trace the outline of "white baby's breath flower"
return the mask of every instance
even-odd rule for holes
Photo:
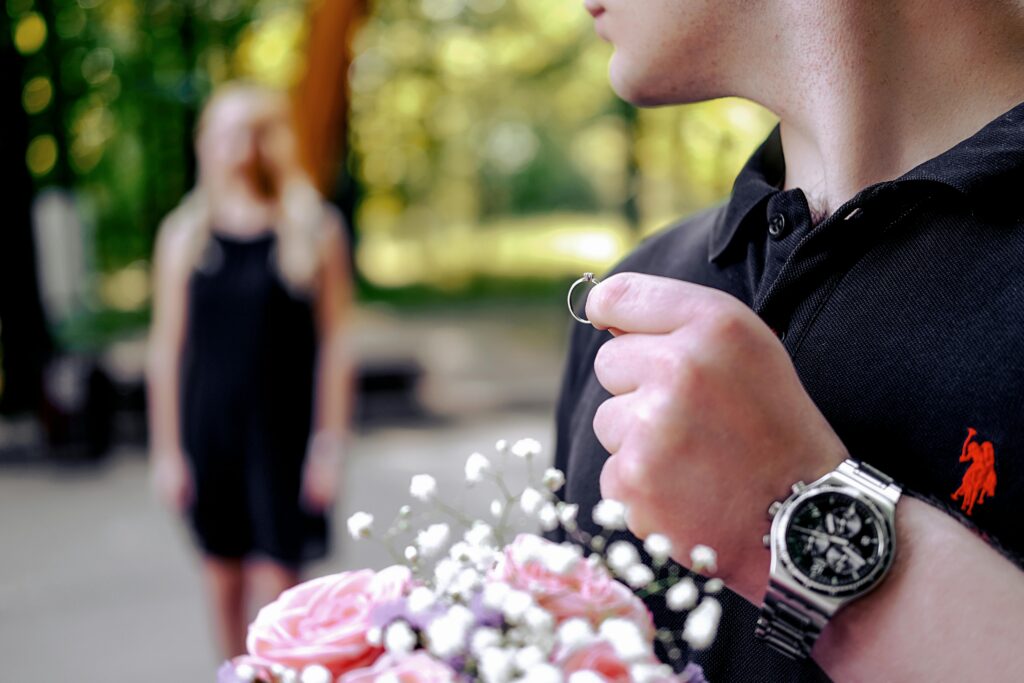
[[[553,531],[558,528],[559,520],[557,510],[553,504],[549,502],[543,505],[537,513],[537,518],[543,531]]]
[[[404,555],[405,559],[409,562],[415,562],[419,556],[419,552],[416,547],[409,545],[404,550]]]
[[[362,511],[359,511],[350,516],[347,521],[348,530],[351,536],[355,539],[367,538],[371,535],[374,518],[373,515]]]
[[[567,620],[560,625],[557,632],[557,637],[560,645],[570,651],[589,645],[595,637],[595,633],[590,622],[587,620],[579,617],[575,617]]]
[[[417,474],[412,477],[409,490],[411,496],[419,500],[425,502],[431,502],[435,497],[437,493],[437,484],[435,478],[427,474]]]
[[[650,653],[650,644],[645,638],[636,624],[631,621],[620,618],[612,618],[604,620],[600,627],[600,635],[611,644],[619,657],[626,662],[633,662],[648,657]]]
[[[721,604],[715,598],[705,597],[698,606],[686,618],[682,638],[694,649],[705,649],[712,643],[716,635],[722,612]]]
[[[428,626],[426,632],[429,651],[444,660],[464,652],[468,639],[470,629],[474,622],[473,613],[463,605],[456,604],[449,608],[445,614],[433,620]]]
[[[634,564],[625,572],[623,577],[628,585],[636,590],[642,588],[653,582],[655,577],[652,570],[644,564]]]
[[[299,683],[333,683],[334,678],[328,669],[320,665],[314,664],[304,668],[299,679]]]
[[[481,599],[484,606],[492,610],[501,610],[505,600],[512,589],[508,584],[501,582],[486,583],[481,595]]]
[[[672,669],[668,665],[648,663],[644,663],[634,664],[630,669],[630,680],[634,683],[661,683],[665,681],[672,680]]]
[[[472,635],[470,643],[470,652],[478,658],[480,658],[486,649],[501,646],[502,634],[498,629],[487,627],[482,627],[475,630]]]
[[[489,509],[492,516],[496,518],[500,518],[504,512],[505,507],[503,502],[497,499],[491,501]]]
[[[581,549],[577,546],[566,543],[562,544],[552,544],[544,546],[538,557],[544,568],[553,573],[564,576],[574,570],[577,564],[581,559]]]
[[[374,683],[403,683],[397,673],[392,672],[384,672],[374,678]]]
[[[607,683],[605,678],[590,670],[576,671],[570,675],[567,683]]]
[[[650,535],[645,539],[644,546],[647,553],[657,562],[663,562],[667,560],[672,552],[672,545],[670,540],[665,535],[655,533]]]
[[[448,525],[444,523],[431,524],[427,529],[419,532],[416,537],[416,544],[421,555],[428,558],[437,555],[448,542],[450,533],[450,529]]]
[[[528,669],[524,671],[524,676],[519,679],[522,683],[563,683],[563,673],[555,666],[546,662],[541,662],[533,665]]]
[[[257,673],[256,669],[251,665],[243,662],[235,667],[234,672],[236,677],[245,683],[251,683],[256,680]]]
[[[486,683],[508,683],[514,675],[514,661],[515,651],[510,649],[495,647],[485,649],[480,655],[478,664],[482,679]]]
[[[558,508],[559,516],[561,523],[565,526],[571,526],[575,523],[579,508],[577,504],[569,504],[559,503]]]
[[[693,571],[714,573],[717,569],[717,554],[713,549],[705,545],[697,545],[691,550],[690,557]]]
[[[508,447],[508,443],[506,439],[499,439],[495,444],[495,449],[499,454],[504,452]]]
[[[535,515],[540,508],[544,501],[543,495],[538,491],[531,487],[527,487],[522,493],[520,497],[520,506],[526,514],[531,516]]]
[[[532,596],[526,592],[512,589],[508,592],[501,604],[501,610],[506,620],[512,623],[518,624],[523,620],[528,610],[535,605]]]
[[[696,605],[699,594],[698,589],[694,581],[690,578],[684,578],[667,590],[665,595],[666,603],[670,610],[677,611],[681,611],[691,609]]]
[[[385,631],[384,636],[384,645],[386,650],[390,653],[396,655],[404,655],[412,652],[417,643],[417,636],[406,622],[402,620],[397,620],[389,625]]]
[[[472,484],[479,483],[490,469],[491,465],[490,461],[479,452],[473,452],[467,459],[465,466],[465,478],[468,483]]]
[[[609,546],[607,553],[607,561],[609,566],[618,574],[623,575],[627,573],[631,567],[640,562],[639,554],[632,543],[625,541],[616,541]]]
[[[511,450],[512,454],[518,457],[528,459],[540,453],[542,449],[540,444],[536,439],[530,438],[525,438],[517,441],[512,445]]]
[[[494,544],[493,529],[490,525],[484,522],[477,520],[469,530],[465,532],[464,539],[469,545],[477,547],[490,547]]]
[[[724,582],[719,578],[712,578],[705,583],[704,588],[705,593],[709,593],[714,594],[720,592],[724,587]]]
[[[626,506],[621,502],[610,499],[603,499],[596,504],[592,514],[594,522],[608,531],[625,530],[626,526]]]
[[[413,589],[408,596],[406,603],[410,613],[414,615],[422,614],[435,605],[437,597],[432,590],[424,586],[420,586]]]
[[[449,551],[449,556],[453,559],[461,563],[464,563],[470,561],[472,548],[469,543],[463,540],[464,541],[459,541],[452,545]]]
[[[516,667],[521,671],[528,672],[540,664],[544,662],[545,658],[544,652],[538,647],[534,645],[531,645],[520,649],[516,652],[514,662]]]
[[[552,492],[556,492],[562,488],[566,481],[565,475],[561,470],[554,468],[548,468],[544,473],[542,481],[545,487]]]
[[[529,608],[524,615],[524,624],[530,629],[538,634],[543,634],[554,630],[555,620],[552,614],[544,608],[535,605]]]
[[[474,568],[466,567],[458,573],[449,588],[451,594],[468,600],[477,590],[482,582],[482,577]]]
[[[434,566],[434,575],[435,585],[439,592],[446,592],[454,581],[462,567],[460,563],[450,558],[443,558]]]
[[[372,627],[367,630],[366,637],[367,642],[371,645],[376,646],[382,645],[383,639],[383,632],[381,628],[377,627]]]

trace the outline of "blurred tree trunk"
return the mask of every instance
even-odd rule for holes
[[[339,205],[351,225],[351,210],[355,195],[346,168],[347,138],[349,103],[348,73],[352,62],[352,39],[367,11],[367,0],[317,0],[310,4],[310,31],[306,58],[307,70],[294,95],[300,150],[303,162],[321,193]]]
[[[0,396],[0,413],[22,412],[39,408],[42,395],[42,371],[51,349],[51,341],[41,303],[36,272],[36,259],[31,220],[31,210],[34,188],[25,160],[29,139],[28,117],[22,106],[22,78],[23,60],[6,35],[0,38],[0,120],[5,121],[5,129],[0,139],[0,205],[4,218],[0,225],[0,352],[2,356],[3,387]]]

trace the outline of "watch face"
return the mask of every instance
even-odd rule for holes
[[[784,550],[791,568],[803,583],[833,595],[853,593],[868,586],[884,571],[889,551],[889,543],[884,518],[866,502],[840,491],[830,490],[813,495],[797,503],[789,517],[784,536]]]

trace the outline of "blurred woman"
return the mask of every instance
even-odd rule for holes
[[[339,216],[326,206],[298,165],[288,100],[282,94],[249,85],[229,85],[218,91],[203,110],[195,140],[200,176],[196,187],[166,219],[157,239],[154,313],[150,345],[149,380],[151,455],[154,485],[161,498],[176,511],[187,512],[202,553],[216,631],[225,658],[243,652],[249,606],[263,604],[298,581],[301,565],[327,553],[326,514],[337,488],[351,396],[347,325],[351,294],[346,245]]]

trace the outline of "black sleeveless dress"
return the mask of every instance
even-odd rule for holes
[[[328,548],[325,516],[307,511],[300,499],[302,469],[312,425],[317,341],[312,301],[291,295],[276,273],[273,232],[245,240],[214,233],[188,287],[188,323],[183,355],[181,405],[183,444],[191,462],[196,496],[189,517],[203,552],[220,558],[267,557],[292,567],[323,556]]]

